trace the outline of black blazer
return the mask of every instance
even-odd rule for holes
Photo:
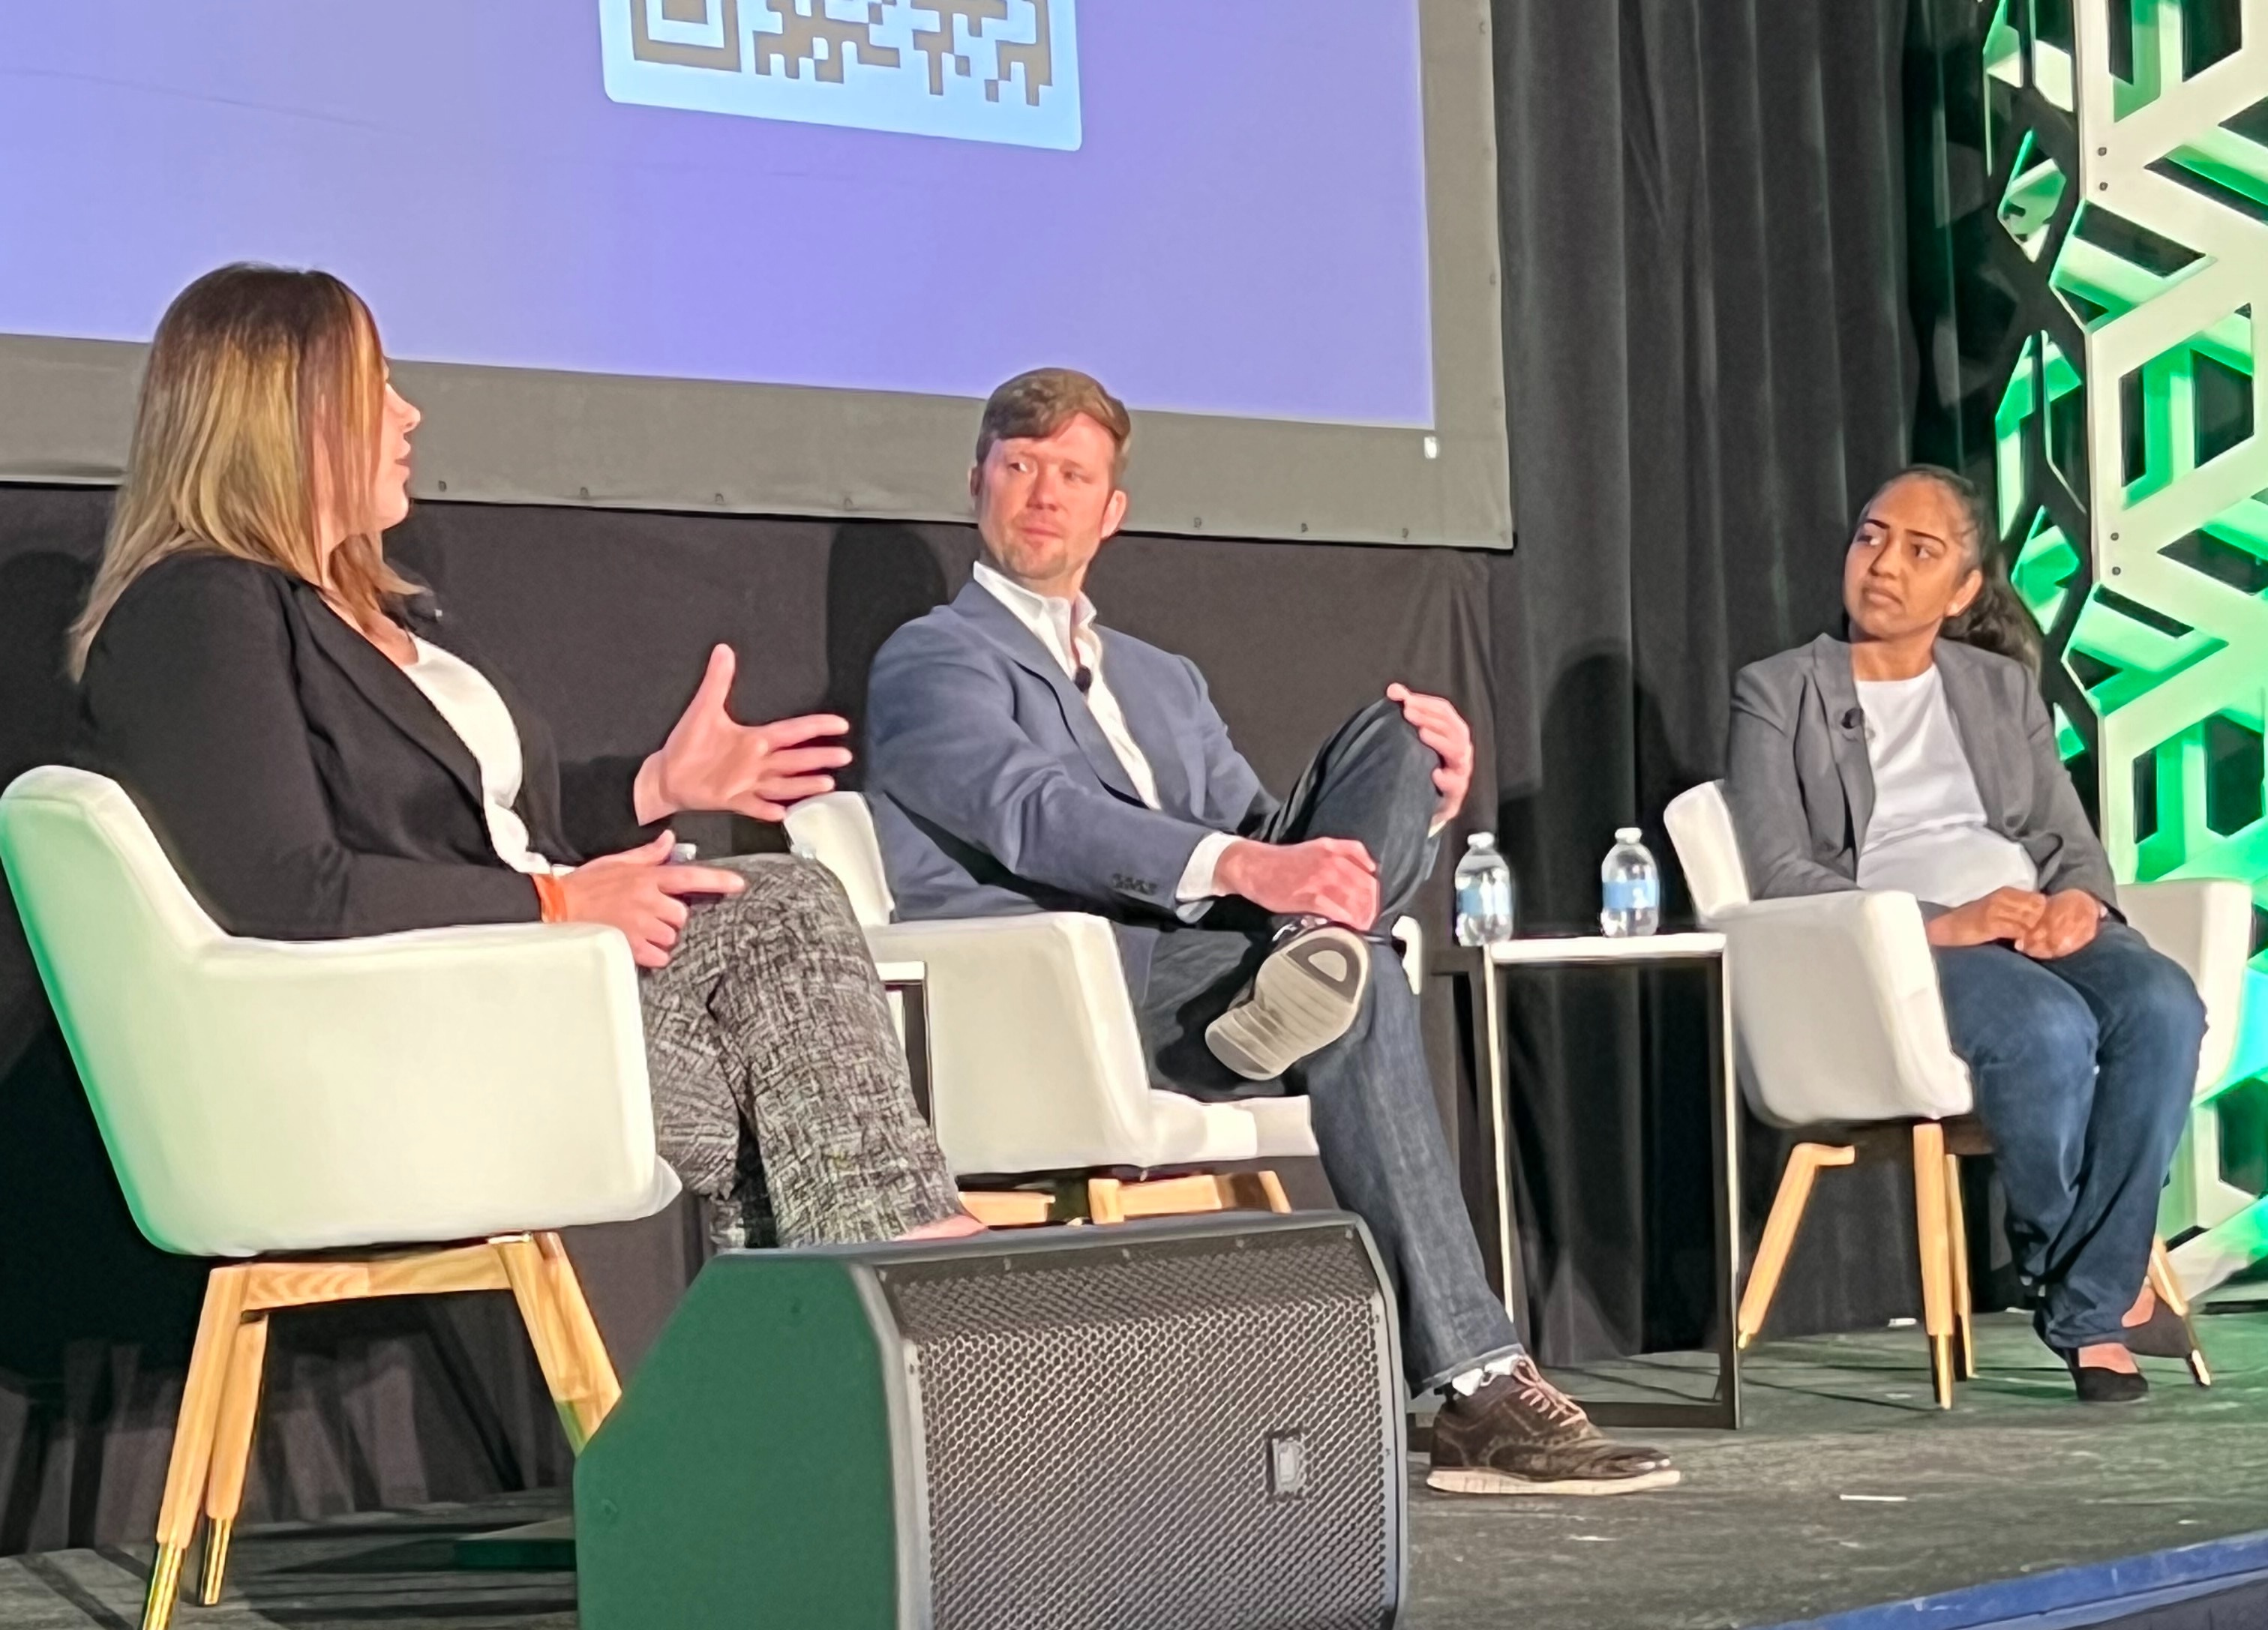
[[[401,668],[334,613],[311,584],[261,564],[206,553],[175,556],[147,569],[106,617],[89,653],[81,695],[90,767],[120,782],[142,808],[184,881],[231,934],[281,939],[325,939],[475,922],[534,921],[540,916],[534,885],[492,849],[472,753]],[[573,842],[563,814],[563,783],[554,746],[543,723],[489,664],[481,664],[423,590],[394,609],[419,636],[475,664],[494,682],[511,712],[521,741],[524,774],[516,811],[527,825],[534,848],[557,862],[630,846],[641,840],[630,798],[637,760],[610,760],[570,772],[564,804],[579,816]]]

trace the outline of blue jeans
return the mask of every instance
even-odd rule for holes
[[[1197,1098],[1224,1098],[1289,1090],[1307,1096],[1321,1158],[1338,1200],[1366,1222],[1398,1292],[1405,1377],[1417,1394],[1489,1359],[1519,1352],[1518,1338],[1502,1302],[1491,1292],[1443,1131],[1418,1024],[1418,1006],[1382,929],[1404,908],[1430,869],[1437,759],[1393,704],[1380,701],[1358,714],[1330,738],[1281,810],[1252,837],[1281,844],[1328,836],[1362,841],[1379,867],[1381,912],[1362,1010],[1346,1036],[1295,1065],[1280,1085],[1244,1081],[1214,1059],[1204,1043],[1204,1029],[1244,992],[1281,925],[1243,900],[1223,900],[1196,926],[1167,929],[1158,938],[1145,988],[1133,993],[1142,1033],[1157,1076]]]
[[[2003,944],[1940,949],[1935,952],[1952,1044],[1971,1069],[1978,1113],[1992,1138],[2008,1205],[2008,1232],[2020,1276],[2044,1299],[2048,1343],[2064,1350],[2116,1340],[2145,1279],[2161,1189],[2192,1098],[2205,1016],[2191,979],[2126,924],[2105,921],[2091,944],[2064,958],[2037,962]]]

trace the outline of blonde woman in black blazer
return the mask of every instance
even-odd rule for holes
[[[134,795],[189,887],[232,934],[315,940],[474,922],[572,921],[604,923],[624,934],[640,967],[659,1150],[711,1206],[718,1241],[840,1242],[973,1231],[940,1153],[917,1114],[887,1005],[847,900],[823,868],[780,855],[673,867],[666,819],[683,809],[727,809],[776,820],[790,801],[830,787],[844,722],[823,716],[749,728],[725,713],[733,658],[722,646],[669,739],[644,760],[561,768],[541,720],[460,637],[430,594],[387,564],[379,538],[405,516],[414,409],[390,385],[370,312],[328,274],[238,266],[207,275],[179,297],[158,326],[101,568],[72,642],[94,764]]]

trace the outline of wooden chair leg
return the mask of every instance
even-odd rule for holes
[[[1223,1174],[1215,1178],[1217,1205],[1198,1205],[1197,1209],[1245,1210],[1284,1214],[1292,1208],[1278,1177],[1271,1171]],[[1136,1213],[1144,1186],[1138,1186],[1129,1198],[1129,1214]],[[1170,1215],[1183,1208],[1176,1206],[1168,1213],[1161,1207],[1159,1210]]]
[[[166,1630],[174,1612],[183,1558],[195,1534],[200,1505],[206,1488],[215,1435],[237,1331],[245,1308],[247,1267],[225,1267],[210,1271],[172,1445],[157,1532],[158,1546],[142,1621],[143,1630]]]
[[[989,1228],[1031,1227],[1047,1224],[1054,1215],[1055,1195],[1040,1191],[1007,1191],[986,1192],[962,1190],[961,1197],[966,1209]]]
[[[1126,1220],[1123,1201],[1123,1185],[1118,1179],[1106,1178],[1091,1178],[1087,1183],[1088,1214],[1092,1222],[1099,1225],[1117,1224]]]
[[[540,1247],[529,1236],[503,1237],[490,1242],[512,1291],[546,1384],[574,1453],[580,1455],[592,1430],[589,1411],[584,1401],[587,1392],[577,1352],[568,1339]]]
[[[1947,1163],[1942,1125],[1923,1120],[1912,1127],[1913,1182],[1924,1309],[1923,1323],[1930,1342],[1933,1388],[1940,1408],[1951,1408],[1953,1399],[1953,1300],[1948,1230],[1949,1209],[1945,1190]]]
[[[543,1232],[534,1237],[549,1277],[567,1340],[577,1354],[585,1390],[585,1401],[588,1420],[586,1435],[593,1432],[620,1400],[622,1391],[610,1357],[579,1284],[579,1279],[557,1232]]]
[[[269,1319],[264,1311],[244,1316],[237,1328],[231,1351],[221,1406],[218,1412],[204,1505],[207,1521],[198,1601],[209,1607],[220,1602],[232,1527],[239,1512],[262,1380]]]
[[[2177,1316],[2186,1318],[2191,1316],[2191,1303],[2170,1260],[2170,1254],[2162,1238],[2154,1237],[2149,1261],[2147,1277],[2155,1295]]]
[[[2188,1332],[2191,1347],[2187,1362],[2196,1384],[2203,1388],[2213,1386],[2213,1375],[2198,1341],[2192,1319],[2192,1309],[2162,1238],[2154,1237],[2146,1280],[2156,1296],[2183,1322]]]
[[[1788,1259],[1818,1171],[1823,1168],[1849,1166],[1855,1160],[1855,1149],[1847,1147],[1801,1142],[1791,1152],[1750,1270],[1736,1318],[1736,1342],[1744,1348],[1762,1329]]]
[[[1199,1173],[1132,1181],[1101,1177],[1089,1178],[1086,1182],[1089,1220],[1099,1225],[1118,1224],[1130,1218],[1193,1215],[1235,1210],[1263,1210],[1281,1214],[1292,1209],[1279,1178],[1272,1170],[1255,1172]]]
[[[1944,1180],[1948,1203],[1948,1252],[1951,1292],[1957,1339],[1958,1373],[1962,1379],[1976,1379],[1978,1374],[1975,1351],[1973,1320],[1973,1297],[1970,1274],[1970,1250],[1959,1156],[1948,1150],[1944,1159]]]

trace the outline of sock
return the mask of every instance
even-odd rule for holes
[[[1448,1389],[1459,1397],[1469,1397],[1489,1380],[1503,1377],[1511,1374],[1518,1355],[1503,1355],[1452,1377],[1447,1384]]]

